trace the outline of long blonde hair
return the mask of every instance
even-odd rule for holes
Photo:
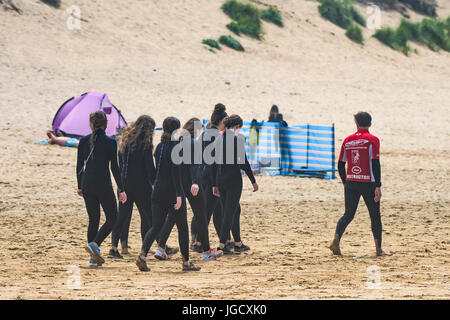
[[[119,153],[125,153],[127,147],[130,152],[137,150],[135,149],[140,149],[144,151],[149,149],[149,148],[153,149],[153,138],[155,126],[155,122],[153,118],[147,115],[141,115],[136,121],[126,128],[123,131],[121,140],[119,148]]]

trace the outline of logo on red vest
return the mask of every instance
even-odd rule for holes
[[[352,173],[357,175],[357,174],[361,173],[362,169],[358,166],[354,166],[354,168],[353,166],[351,170],[352,172]]]
[[[363,139],[358,139],[360,140],[355,140],[347,142],[345,145],[347,147],[352,147],[361,146],[366,144],[370,141]]]

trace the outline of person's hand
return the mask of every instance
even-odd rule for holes
[[[83,197],[83,194],[81,189],[77,189],[77,194],[81,197]]]
[[[119,195],[119,200],[123,205],[127,200],[127,196],[125,192],[121,192]]]
[[[379,202],[381,198],[382,194],[381,189],[380,187],[376,187],[375,191],[375,195],[374,200],[375,202]]]
[[[253,183],[253,192],[255,192],[259,190],[259,187],[257,183],[255,183],[257,182]]]
[[[213,195],[217,197],[220,197],[220,193],[218,187],[214,186],[212,188]]]
[[[199,191],[199,185],[197,184],[192,184],[191,189],[191,191],[190,189],[192,195],[195,196],[197,196]]]
[[[174,204],[174,208],[175,210],[179,210],[181,208],[182,200],[181,196],[178,196],[176,199],[176,203]]]

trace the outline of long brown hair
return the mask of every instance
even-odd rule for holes
[[[187,130],[190,134],[191,138],[193,139],[197,138],[195,136],[196,132],[194,131],[195,129],[195,123],[197,122],[201,122],[201,120],[195,117],[194,117],[190,119],[184,124],[183,129]]]
[[[279,110],[277,105],[273,105],[270,110],[269,115],[269,119],[276,119],[279,113]]]
[[[137,149],[145,151],[153,148],[153,138],[155,126],[155,122],[153,118],[147,115],[141,115],[136,121],[126,128],[123,131],[121,140],[119,148],[119,152],[123,154],[128,149],[131,153]]]
[[[95,137],[99,129],[106,130],[107,126],[107,119],[106,115],[103,111],[99,110],[94,112],[90,113],[89,118],[90,123],[92,130],[93,130],[90,139],[91,148],[93,146]]]

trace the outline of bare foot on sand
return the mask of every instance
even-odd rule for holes
[[[342,252],[341,254],[339,243],[336,243],[336,241],[333,241],[329,247],[329,248],[335,256],[336,255],[342,256]]]
[[[48,139],[48,143],[51,144],[55,144],[56,137],[53,131],[52,130],[48,130],[47,133]]]
[[[377,257],[386,256],[392,256],[393,254],[394,253],[389,253],[382,251],[384,250],[379,249],[378,251],[377,249],[376,255]]]

